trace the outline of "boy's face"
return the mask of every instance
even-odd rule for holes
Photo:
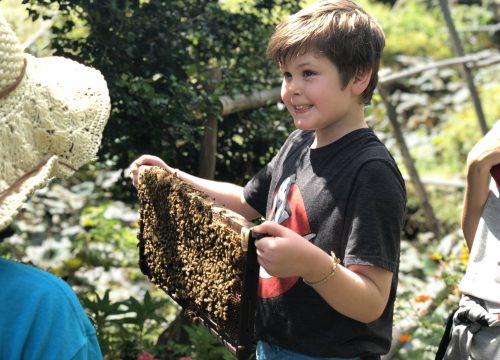
[[[358,96],[352,92],[353,80],[351,80],[343,90],[340,76],[336,66],[326,57],[312,53],[307,53],[292,58],[280,67],[283,77],[281,96],[283,101],[292,117],[297,128],[303,130],[316,130],[317,136],[322,132],[333,135],[332,141],[352,130],[352,126],[363,120],[363,108]]]

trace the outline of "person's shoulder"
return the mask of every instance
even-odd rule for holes
[[[3,306],[7,308],[15,308],[14,314],[21,312],[25,314],[20,321],[20,326],[30,328],[29,335],[26,340],[30,345],[32,351],[40,352],[42,358],[81,359],[102,359],[94,328],[90,322],[75,293],[69,285],[62,279],[46,271],[24,264],[0,258],[0,285],[2,285],[2,291],[10,296],[0,298]],[[32,339],[36,339],[40,331],[50,340],[44,344],[42,348],[38,348]]]
[[[37,268],[33,266],[5,259],[0,259],[0,272],[10,280],[9,283],[16,287],[18,289],[24,288],[29,289],[31,294],[38,294],[49,297],[55,297],[59,298],[64,297],[73,302],[74,293],[70,286],[62,279],[46,271]]]

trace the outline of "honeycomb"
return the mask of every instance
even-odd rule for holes
[[[141,171],[138,192],[140,203],[140,230],[138,235],[140,255],[140,266],[143,273],[194,317],[200,316],[209,319],[219,332],[224,332],[237,346],[242,317],[241,307],[245,273],[248,266],[247,253],[242,250],[240,231],[242,227],[250,227],[254,225],[235,213],[216,203],[203,193],[196,190],[181,180],[175,175],[157,167],[152,167]]]

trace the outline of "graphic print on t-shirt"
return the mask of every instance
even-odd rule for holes
[[[293,174],[282,182],[277,192],[274,196],[272,209],[269,217],[271,221],[274,221],[294,231],[309,240],[313,239],[316,235],[311,233],[309,222],[300,190],[296,182],[296,175]],[[263,267],[260,267],[258,294],[260,298],[270,298],[278,296],[284,293],[294,286],[300,278],[296,277],[278,278],[268,274]]]

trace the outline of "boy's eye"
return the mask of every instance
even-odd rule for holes
[[[287,72],[283,72],[282,75],[284,78],[289,78],[291,77],[291,73]]]
[[[312,71],[306,70],[303,72],[303,76],[305,77],[309,77],[314,75],[316,74]]]

